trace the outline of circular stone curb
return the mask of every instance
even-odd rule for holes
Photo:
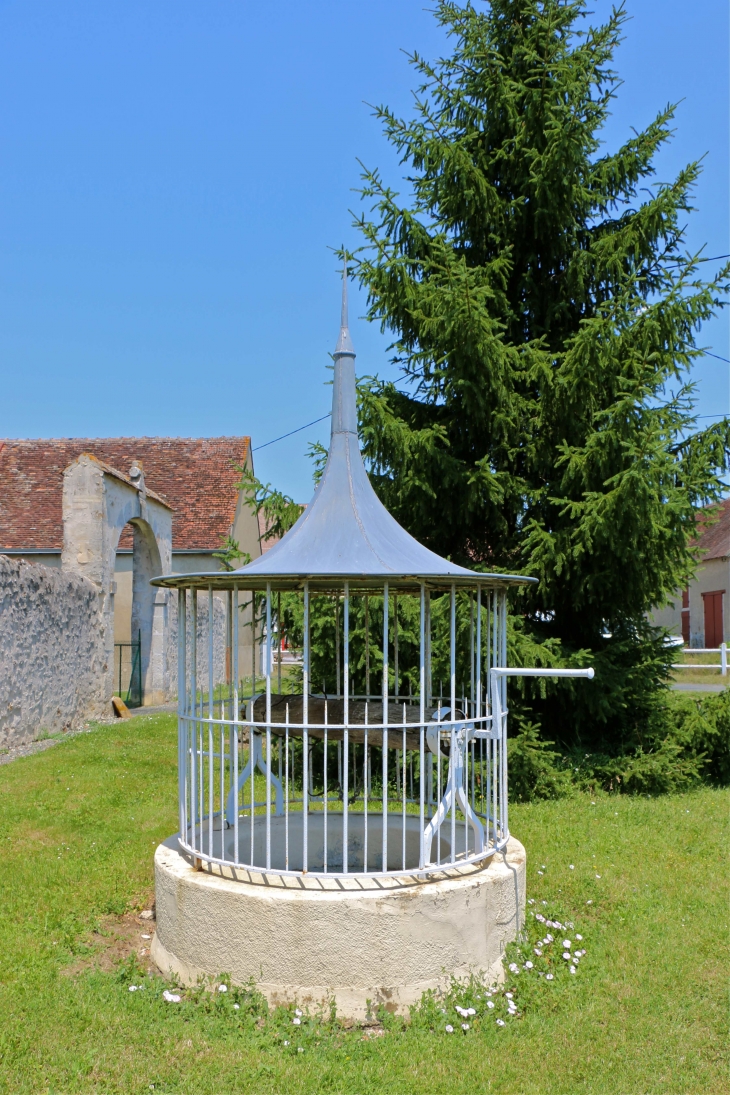
[[[155,860],[157,930],[150,953],[161,970],[188,984],[226,973],[236,985],[253,981],[272,1006],[295,1002],[312,1007],[328,1007],[333,999],[342,1018],[362,1019],[378,1004],[401,1014],[428,989],[444,989],[452,978],[480,974],[497,981],[502,978],[502,953],[524,923],[526,854],[523,845],[511,837],[504,853],[494,854],[483,866],[452,868],[423,880],[414,876],[348,877],[279,876],[217,866],[196,870],[191,859],[179,850],[176,835],[157,847]]]

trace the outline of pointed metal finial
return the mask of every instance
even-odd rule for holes
[[[347,259],[345,254],[343,261],[341,316],[341,328],[349,329],[348,314],[348,298],[347,275]]]
[[[335,359],[345,355],[351,356],[354,360],[355,354],[354,347],[351,340],[349,331],[348,308],[347,259],[346,255],[343,264],[343,272],[341,314],[341,323],[338,341],[333,355]]]

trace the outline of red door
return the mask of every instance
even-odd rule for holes
[[[704,606],[704,640],[706,648],[718,648],[723,641],[723,591],[702,593]]]

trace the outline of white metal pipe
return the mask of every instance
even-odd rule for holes
[[[302,739],[303,745],[303,817],[302,821],[303,859],[303,873],[308,870],[308,821],[309,799],[309,740],[307,727],[309,714],[308,709],[308,703],[310,683],[310,602],[309,583],[305,581],[303,594],[304,602],[303,637],[303,719],[304,727]]]
[[[387,820],[388,802],[388,733],[387,729],[388,711],[388,626],[389,588],[387,580],[384,584],[383,607],[383,664],[382,687],[382,801],[381,805],[382,827],[382,871],[387,872],[388,832]]]
[[[266,747],[266,866],[268,871],[271,867],[271,669],[272,665],[271,618],[271,584],[267,582],[266,591]],[[250,778],[254,780],[254,769]]]
[[[343,828],[342,832],[343,846],[343,873],[348,874],[348,825],[349,795],[349,733],[348,729],[349,719],[349,612],[350,608],[349,595],[349,582],[344,582],[344,647],[343,654],[344,686],[344,720],[343,743]]]

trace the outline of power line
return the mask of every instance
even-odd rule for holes
[[[328,412],[327,414],[283,435],[261,445],[254,447],[251,451],[257,451],[304,430],[311,426],[331,417],[331,412]]]
[[[703,351],[703,356],[709,356],[726,363],[730,364],[730,359],[721,356],[711,352],[707,351]]]

